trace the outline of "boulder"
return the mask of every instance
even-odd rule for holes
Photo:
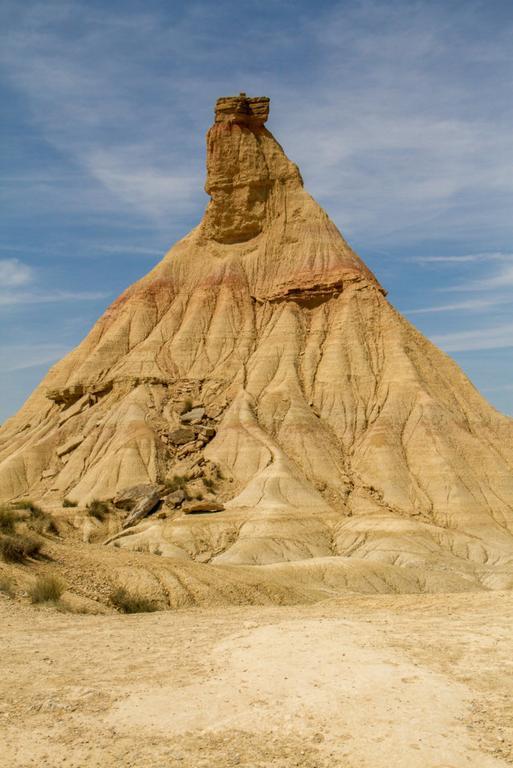
[[[224,505],[218,502],[210,500],[192,500],[194,501],[187,502],[183,505],[182,510],[185,514],[216,513],[214,512],[224,511]]]
[[[199,428],[199,432],[200,436],[204,438],[208,441],[212,439],[216,434],[216,428],[208,426],[208,427],[204,426],[206,427],[201,427]]]
[[[206,413],[205,408],[201,407],[195,407],[180,416],[181,422],[185,424],[198,423],[204,418]]]
[[[203,441],[199,440],[195,440],[194,442],[190,442],[185,445],[178,450],[176,454],[178,458],[182,458],[190,454],[200,450],[204,445]]]
[[[155,486],[152,491],[148,491],[145,495],[141,495],[133,507],[129,515],[123,523],[122,527],[126,528],[136,524],[140,520],[147,516],[157,508],[161,499],[161,486]]]
[[[193,429],[189,427],[181,427],[169,433],[169,441],[175,445],[183,445],[195,440],[196,435]]]
[[[139,502],[153,493],[158,493],[160,499],[160,494],[163,489],[162,485],[148,483],[127,487],[120,492],[112,499],[112,503],[118,508],[127,511],[132,511]]]
[[[182,489],[178,489],[164,497],[164,504],[169,507],[175,508],[181,504],[185,499],[185,493]]]

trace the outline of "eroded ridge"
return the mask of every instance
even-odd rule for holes
[[[511,587],[513,570],[513,422],[490,407],[451,359],[431,344],[390,305],[381,286],[322,209],[306,192],[298,169],[265,126],[270,100],[242,94],[217,101],[214,123],[207,135],[207,190],[211,198],[200,225],[174,246],[151,272],[116,300],[78,347],[51,370],[20,411],[0,429],[0,496],[6,501],[31,496],[51,505],[68,497],[83,505],[95,498],[111,500],[131,486],[153,484],[159,488],[179,476],[190,493],[219,508],[187,514],[184,499],[157,516],[153,508],[115,542],[123,549],[155,544],[169,557],[214,564],[295,567],[294,573],[347,585],[358,572],[358,583],[388,584],[390,589],[419,590],[444,582],[454,588]]]

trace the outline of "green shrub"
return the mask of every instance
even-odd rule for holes
[[[103,522],[110,510],[109,505],[105,502],[94,498],[87,506],[88,514],[101,522]]]
[[[66,588],[62,581],[53,575],[39,576],[28,592],[32,603],[58,602],[62,594]]]
[[[12,598],[15,596],[15,590],[12,581],[6,576],[2,576],[0,579],[0,592]]]
[[[127,614],[150,612],[158,610],[154,603],[143,596],[132,593],[123,587],[116,587],[110,595],[110,600],[114,607],[121,612]]]
[[[78,506],[78,502],[76,502],[68,498],[64,498],[62,506],[65,508],[74,508]]]
[[[0,532],[7,534],[14,532],[15,528],[15,524],[18,520],[19,516],[15,510],[3,506],[0,510]]]
[[[0,555],[5,562],[18,563],[22,562],[29,557],[35,557],[40,553],[41,547],[41,542],[35,538],[25,535],[18,534],[14,535],[8,535],[0,536]]]

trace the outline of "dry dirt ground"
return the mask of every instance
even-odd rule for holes
[[[122,766],[126,768],[223,768],[231,766],[287,768],[294,766],[309,768],[496,768],[513,765],[513,595],[509,593],[468,593],[456,595],[348,596],[309,606],[200,609],[133,615],[72,615],[16,603],[0,595],[0,764],[1,768]]]

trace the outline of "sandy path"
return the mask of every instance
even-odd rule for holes
[[[513,594],[494,594],[352,597],[308,607],[195,610],[133,616],[75,616],[17,606],[1,598],[0,766],[12,768],[35,766],[212,767],[239,766],[375,768],[498,768],[513,765]]]

